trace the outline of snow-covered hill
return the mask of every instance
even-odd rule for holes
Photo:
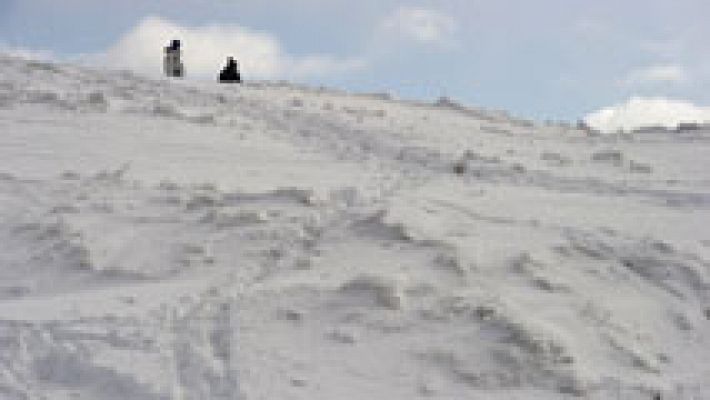
[[[431,105],[390,100],[387,95],[356,95],[277,83],[252,83],[240,86],[184,81],[151,80],[128,74],[0,57],[0,398],[5,399],[510,399],[648,399],[658,392],[671,399],[710,399],[710,132],[702,130],[601,136],[560,126],[543,126],[447,102]]]

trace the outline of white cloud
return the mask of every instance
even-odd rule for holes
[[[622,80],[623,84],[631,86],[648,84],[669,83],[678,84],[687,82],[689,79],[689,73],[683,66],[675,64],[668,64],[664,65],[654,65],[635,70],[629,73],[626,78]]]
[[[385,30],[396,34],[402,38],[425,44],[450,45],[455,43],[454,35],[457,28],[456,22],[454,18],[446,14],[436,10],[421,8],[417,8],[401,7],[390,16],[384,20],[382,26]]]
[[[643,127],[656,126],[662,126],[670,129],[675,128],[682,122],[710,122],[710,107],[699,107],[689,102],[664,98],[651,98],[633,97],[625,103],[612,106],[590,114],[585,118],[585,122],[593,128],[605,132],[614,132],[620,130],[629,131]]]
[[[315,55],[300,57],[295,57],[286,53],[277,39],[268,33],[258,32],[239,26],[212,25],[199,27],[185,27],[157,17],[150,17],[145,19],[106,51],[86,58],[113,68],[124,68],[151,75],[162,73],[162,49],[172,39],[181,39],[184,62],[187,76],[205,78],[215,78],[228,56],[234,56],[240,63],[240,67],[246,77],[263,79],[304,77],[347,72],[365,67],[365,61],[358,59],[341,59],[326,55]]]

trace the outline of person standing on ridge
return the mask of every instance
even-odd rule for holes
[[[239,70],[237,61],[232,57],[228,57],[227,64],[222,70],[219,75],[219,81],[227,83],[241,83],[241,76]]]
[[[165,55],[164,60],[164,72],[167,77],[184,77],[184,67],[181,60],[181,54],[180,47],[181,45],[180,40],[172,40],[170,45],[164,48]]]

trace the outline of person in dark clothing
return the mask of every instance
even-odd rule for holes
[[[241,81],[241,76],[239,70],[237,61],[232,57],[228,57],[227,64],[224,68],[219,75],[219,82],[240,83]]]

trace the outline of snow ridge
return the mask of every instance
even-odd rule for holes
[[[495,112],[464,107],[449,100],[431,104],[395,101],[384,95],[357,95],[278,82],[255,82],[236,87],[208,83],[149,79],[126,73],[0,57],[0,398],[15,399],[387,399],[599,399],[700,398],[710,391],[706,377],[710,374],[710,240],[705,222],[710,215],[710,180],[707,156],[710,134],[707,129],[600,135],[563,126],[540,126]]]

